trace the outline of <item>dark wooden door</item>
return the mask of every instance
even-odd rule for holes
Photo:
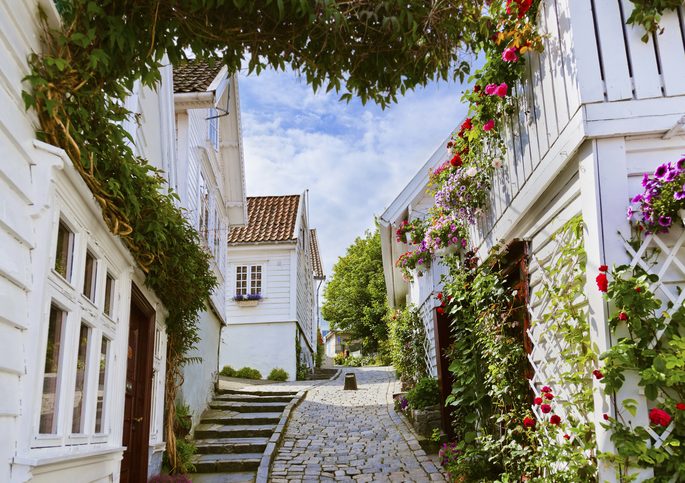
[[[446,405],[447,397],[451,394],[453,382],[453,377],[449,369],[450,362],[447,356],[446,351],[454,341],[450,329],[450,321],[448,315],[444,313],[439,313],[436,309],[434,317],[434,329],[436,349],[436,355],[438,382],[440,390],[441,410],[441,419],[443,428],[449,440],[453,440],[454,436],[454,431],[451,423],[451,419],[452,406]]]
[[[152,382],[154,312],[136,287],[132,290],[126,376],[124,422],[123,429],[123,444],[126,448],[122,460],[120,482],[125,483],[147,482],[148,454]]]

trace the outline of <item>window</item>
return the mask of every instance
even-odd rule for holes
[[[81,323],[79,335],[77,356],[75,388],[73,404],[72,433],[84,433],[85,416],[86,382],[88,375],[88,363],[87,359],[88,355],[88,348],[91,336],[91,329],[88,325]]]
[[[258,295],[262,295],[262,286],[263,274],[261,265],[254,265],[250,266],[236,266],[236,296]]]
[[[200,175],[199,197],[200,195],[199,204],[199,232],[202,239],[207,246],[209,242],[209,191],[204,176]]]
[[[106,277],[105,292],[104,308],[104,312],[107,316],[112,317],[113,313],[114,295],[115,285],[115,281],[112,275],[108,272]]]
[[[97,261],[93,254],[87,249],[86,255],[84,279],[83,294],[90,300],[94,302],[95,300],[96,283],[97,275]]]
[[[213,253],[214,257],[218,262],[219,256],[219,250],[221,249],[221,245],[220,241],[221,239],[222,225],[219,214],[218,210],[214,209],[214,225],[213,248]]]
[[[219,147],[219,122],[218,111],[214,108],[210,108],[208,115],[208,138],[214,149],[218,151]]]
[[[64,277],[67,281],[71,281],[74,244],[74,234],[64,222],[60,219],[59,223],[57,241],[55,263],[54,267],[55,271]]]
[[[107,380],[109,355],[111,342],[107,337],[103,337],[100,350],[99,361],[99,369],[96,404],[95,425],[95,434],[107,433],[107,429],[104,424],[105,418],[106,383]]]
[[[50,310],[48,328],[48,336],[44,369],[44,377],[42,393],[39,429],[39,434],[57,434],[58,405],[62,374],[61,368],[63,344],[67,313],[52,303]]]

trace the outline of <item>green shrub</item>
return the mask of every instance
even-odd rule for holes
[[[418,381],[415,387],[410,390],[407,394],[407,399],[410,406],[414,409],[423,409],[440,403],[440,395],[438,381],[430,377],[424,377]]]
[[[345,365],[346,358],[344,354],[345,353],[339,353],[334,356],[334,364],[337,365]]]
[[[220,371],[220,375],[227,377],[236,377],[236,370],[234,369],[230,366],[227,365],[223,367],[224,368]]]
[[[262,379],[261,373],[256,369],[248,367],[244,367],[236,372],[235,377],[247,379],[251,379],[258,380]]]
[[[269,374],[267,378],[268,380],[275,381],[286,381],[288,378],[288,374],[284,369],[280,368],[274,368]]]
[[[177,464],[175,470],[178,473],[186,474],[195,472],[195,467],[192,462],[197,450],[197,449],[193,441],[185,438],[176,438]],[[171,470],[166,450],[163,455],[163,466],[167,471]]]

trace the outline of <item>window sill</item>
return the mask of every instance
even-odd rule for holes
[[[47,448],[43,450],[35,448],[25,455],[19,455],[12,460],[14,464],[36,467],[46,465],[57,463],[67,463],[71,461],[92,458],[96,458],[118,453],[122,453],[126,448],[122,446],[110,447],[96,447],[90,445],[86,446],[66,446]]]

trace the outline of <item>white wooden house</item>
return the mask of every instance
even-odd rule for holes
[[[36,140],[36,114],[25,111],[21,95],[23,77],[28,74],[27,55],[40,51],[38,16],[39,4],[46,12],[52,26],[60,22],[53,4],[48,1],[4,2],[0,1],[2,24],[0,31],[0,103],[3,107],[0,119],[0,143],[3,161],[0,165],[0,240],[3,254],[0,258],[0,378],[3,396],[0,406],[0,482],[46,481],[144,481],[151,466],[157,472],[163,447],[163,410],[165,367],[165,309],[154,294],[145,288],[145,279],[124,244],[110,233],[91,193],[63,150]],[[173,149],[155,151],[151,148],[141,151],[161,164],[172,163]],[[161,146],[173,146],[173,130],[156,130]],[[136,406],[133,401],[140,397],[146,403]],[[127,373],[127,366],[139,368]],[[170,80],[169,69],[163,74]]]
[[[265,378],[273,368],[282,368],[287,372],[290,380],[295,380],[297,371],[296,356],[297,339],[301,348],[300,361],[309,368],[313,367],[316,350],[316,283],[323,278],[315,231],[309,228],[307,191],[300,195],[248,197],[248,223],[246,227],[232,229],[229,236],[228,252],[229,262],[229,287],[227,299],[227,325],[223,328],[220,355],[221,366],[228,365],[236,369],[247,366],[258,369]]]
[[[661,17],[662,34],[651,36],[649,43],[642,43],[643,28],[625,25],[634,5],[625,0],[542,0],[538,21],[545,47],[544,53],[528,55],[526,82],[516,88],[519,105],[517,116],[507,121],[507,154],[492,186],[488,209],[472,230],[471,237],[482,259],[496,243],[509,244],[519,239],[527,243],[528,257],[531,328],[528,333],[532,346],[529,356],[534,373],[530,388],[536,393],[563,368],[556,336],[545,329],[543,317],[550,307],[537,293],[550,265],[559,257],[558,244],[551,236],[572,217],[581,214],[586,228],[583,242],[587,257],[587,295],[592,344],[602,353],[617,339],[608,326],[609,308],[594,284],[600,264],[639,264],[666,281],[653,287],[662,298],[681,306],[685,295],[677,290],[685,286],[685,233],[676,227],[669,235],[649,235],[638,250],[628,244],[630,229],[625,213],[630,197],[639,192],[643,173],[652,173],[661,162],[677,161],[685,151],[685,60],[683,6]],[[615,401],[603,392],[601,383],[594,381],[595,409],[588,418],[595,422],[598,450],[611,451],[612,444],[606,430],[600,425],[604,413],[615,414],[616,406],[626,396],[640,401],[636,423],[647,424],[647,405],[638,387],[626,387]],[[422,182],[415,179],[386,213],[384,256],[397,258],[389,241],[391,225],[401,218],[401,211],[422,204],[415,200]],[[386,263],[391,301],[397,302],[403,297],[397,275]],[[600,481],[616,481],[615,470],[606,462],[600,462]],[[647,249],[654,249],[655,265],[644,264],[641,258]],[[572,388],[556,387],[554,392],[564,397]],[[639,474],[639,480],[649,477],[649,470]],[[654,444],[661,444],[659,436],[653,433]],[[564,284],[563,276],[554,283]]]

